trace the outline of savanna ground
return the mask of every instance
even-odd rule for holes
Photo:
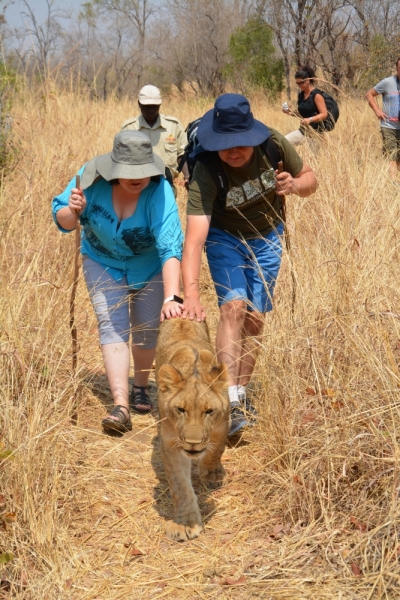
[[[258,423],[225,451],[226,483],[219,491],[209,492],[194,479],[206,528],[198,539],[181,545],[164,537],[164,521],[172,517],[173,509],[158,449],[156,416],[134,417],[134,431],[120,438],[103,436],[100,423],[110,399],[99,349],[95,321],[82,279],[79,284],[76,311],[80,349],[76,378],[72,372],[68,306],[73,277],[74,235],[59,234],[50,215],[50,201],[89,157],[111,150],[112,138],[125,118],[137,113],[134,101],[94,103],[78,94],[60,94],[49,85],[37,94],[27,92],[14,104],[14,133],[21,145],[19,162],[1,184],[0,419],[1,445],[0,560],[13,559],[1,566],[0,598],[98,600],[173,598],[180,600],[197,598],[338,599],[398,598],[400,594],[399,542],[400,392],[399,211],[400,189],[392,185],[380,153],[379,124],[365,102],[343,101],[337,127],[317,154],[305,146],[299,151],[318,173],[319,189],[310,199],[287,198],[292,251],[285,254],[276,292],[275,310],[268,317],[252,390],[260,416]],[[285,133],[295,128],[295,121],[258,97],[252,101],[255,116]],[[165,100],[162,111],[178,116],[184,124],[203,113],[212,102]],[[214,292],[205,262],[202,273],[203,300],[208,306],[208,321],[214,333],[218,315]],[[78,398],[78,424],[70,424],[75,390]],[[297,283],[297,298],[292,319],[292,269]],[[186,192],[180,187],[178,201],[183,218]]]

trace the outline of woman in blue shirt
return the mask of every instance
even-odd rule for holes
[[[53,217],[60,230],[67,233],[75,229],[78,213],[82,227],[81,250],[85,280],[98,321],[100,339],[105,367],[115,407],[102,422],[103,428],[124,432],[132,429],[128,406],[142,415],[150,412],[152,407],[147,388],[149,373],[154,359],[159,320],[180,316],[184,306],[174,300],[179,294],[179,278],[183,237],[177,207],[171,187],[164,177],[165,169],[163,161],[154,154],[148,137],[139,131],[123,130],[114,137],[113,151],[94,158],[80,169],[81,187],[77,188],[75,176],[63,192],[53,199]],[[132,339],[132,352],[134,363],[134,382],[130,399],[128,389],[130,358],[128,343],[130,332]]]

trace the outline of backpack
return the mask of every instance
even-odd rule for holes
[[[337,103],[335,99],[328,93],[324,91],[320,90],[316,88],[312,92],[312,100],[314,104],[317,114],[318,110],[315,104],[314,98],[315,94],[321,94],[325,101],[328,113],[328,118],[321,122],[323,126],[322,130],[327,131],[332,131],[339,117],[339,108]]]
[[[201,120],[201,117],[189,123],[185,131],[187,135],[188,142],[184,149],[184,153],[181,157],[177,168],[178,172],[181,172],[184,164],[186,163],[188,167],[189,175],[189,182],[191,181],[195,165],[197,161],[194,157],[191,157],[191,155],[200,145],[196,135],[199,124]]]

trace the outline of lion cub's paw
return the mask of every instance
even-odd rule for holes
[[[185,541],[189,540],[194,539],[199,536],[202,530],[203,530],[203,526],[198,524],[194,524],[191,526],[177,523],[173,521],[168,521],[166,524],[166,537],[174,541]]]
[[[222,486],[224,478],[226,474],[224,467],[220,464],[219,466],[211,470],[205,469],[199,469],[199,475],[202,483],[206,485],[207,487],[212,489],[216,489]]]

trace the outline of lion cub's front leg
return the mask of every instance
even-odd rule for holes
[[[212,450],[208,449],[203,458],[199,459],[198,471],[201,482],[208,486],[209,488],[214,489],[221,487],[224,478],[226,474],[226,472],[221,462],[221,458],[225,447],[225,443],[220,444],[211,445]]]
[[[167,476],[170,490],[175,509],[174,521],[168,521],[166,525],[166,534],[169,539],[176,541],[185,541],[198,537],[203,528],[201,516],[196,496],[193,489],[191,481],[191,459],[185,456],[179,448],[166,448],[161,440],[161,456]]]

